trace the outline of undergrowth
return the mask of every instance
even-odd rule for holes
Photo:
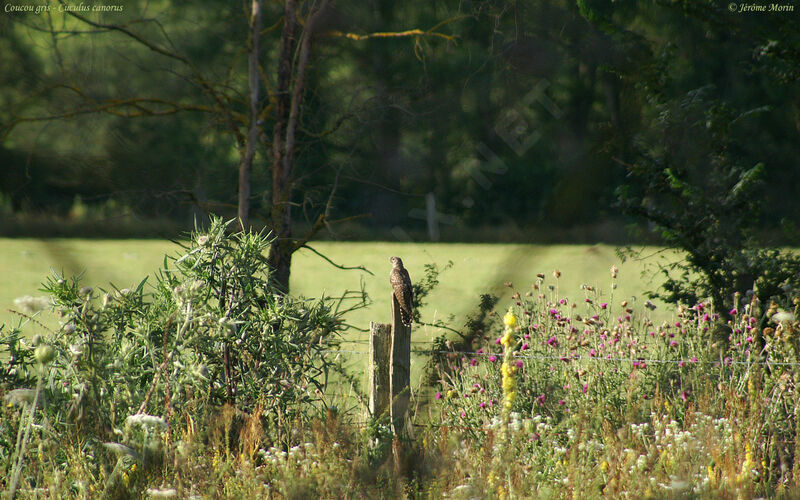
[[[59,331],[27,341],[19,328],[0,331],[4,353],[0,383],[5,403],[0,410],[0,484],[9,496],[47,498],[223,497],[228,498],[619,498],[690,496],[729,498],[799,494],[797,390],[800,347],[796,292],[789,288],[766,305],[753,293],[732,298],[737,306],[721,313],[710,299],[677,307],[673,321],[656,324],[650,317],[654,305],[613,297],[618,271],[612,267],[608,296],[588,284],[577,290],[562,290],[558,271],[513,294],[510,303],[486,296],[458,339],[440,339],[423,387],[416,391],[408,434],[394,437],[385,422],[364,419],[363,408],[337,404],[336,396],[326,394],[327,374],[342,369],[328,352],[337,348],[346,313],[367,301],[361,292],[338,298],[304,299],[281,295],[268,288],[263,253],[270,239],[266,235],[227,233],[225,223],[216,220],[209,231],[196,232],[176,256],[168,258],[154,283],[143,282],[128,289],[92,289],[73,278],[55,275],[44,284],[47,300],[28,298],[19,307],[53,309],[61,318]]]

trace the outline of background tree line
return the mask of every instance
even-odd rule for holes
[[[294,211],[293,225],[308,228],[317,222],[358,217],[358,232],[350,225],[324,227],[321,235],[390,237],[397,226],[412,235],[424,235],[426,198],[432,192],[445,238],[469,230],[473,238],[533,238],[581,226],[570,238],[617,239],[628,219],[621,207],[654,207],[663,186],[636,173],[663,170],[658,161],[678,162],[694,183],[716,189],[708,163],[723,153],[741,166],[764,165],[755,197],[763,201],[750,215],[755,230],[783,238],[780,230],[797,224],[799,130],[797,13],[735,13],[724,3],[673,2],[409,2],[329,3],[316,21],[297,127],[293,192],[286,202]],[[67,214],[78,196],[89,206],[113,202],[140,217],[168,217],[184,225],[202,211],[237,215],[240,151],[236,135],[250,133],[248,52],[252,44],[252,2],[161,2],[126,2],[124,14],[84,15],[94,26],[56,10],[39,15],[6,13],[0,17],[0,120],[3,125],[0,186],[4,213],[37,212]],[[287,3],[263,2],[258,54],[260,114],[249,195],[252,224],[273,226],[272,137],[276,121],[274,109],[281,95],[278,69]],[[313,2],[296,6],[297,32],[289,53],[296,72],[303,29],[322,4]],[[728,121],[706,137],[693,133],[692,125],[713,121],[705,111],[727,109]],[[165,55],[106,24],[120,26],[192,64]],[[212,82],[227,111],[217,110],[202,82]],[[680,111],[689,100],[697,104],[699,114]]]

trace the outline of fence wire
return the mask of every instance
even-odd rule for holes
[[[523,359],[566,362],[579,361],[629,363],[677,364],[694,365],[721,365],[725,366],[736,365],[754,365],[758,364],[772,366],[800,366],[800,362],[786,362],[766,360],[762,361],[720,360],[707,360],[669,359],[646,358],[586,356],[553,356],[516,354],[513,359]],[[412,349],[413,354],[431,355],[435,354],[480,357],[489,357],[494,356],[499,359],[504,357],[503,353],[467,351]],[[324,350],[318,352],[326,354],[369,355],[369,351],[351,350]]]

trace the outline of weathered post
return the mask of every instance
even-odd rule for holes
[[[391,325],[379,323],[370,322],[369,359],[368,375],[369,379],[369,413],[372,418],[379,418],[386,414],[389,408],[390,396],[390,369]]]
[[[392,293],[392,323],[390,372],[389,376],[390,384],[391,410],[392,428],[395,435],[399,435],[403,430],[410,400],[410,349],[411,327],[402,323],[399,303],[394,293]]]

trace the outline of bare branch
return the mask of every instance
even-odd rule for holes
[[[326,35],[334,37],[340,37],[358,41],[361,41],[374,38],[397,38],[412,37],[429,36],[442,38],[451,41],[456,41],[456,37],[454,36],[432,31],[425,31],[418,29],[409,30],[400,32],[376,32],[364,35],[354,34],[356,33],[345,33],[338,31],[331,31],[326,33]]]
[[[305,243],[302,247],[310,250],[322,258],[335,267],[344,270],[360,270],[374,276],[374,274],[363,266],[356,266],[352,267],[348,266],[344,266],[337,264],[329,258],[323,254],[311,247],[306,244]]]

